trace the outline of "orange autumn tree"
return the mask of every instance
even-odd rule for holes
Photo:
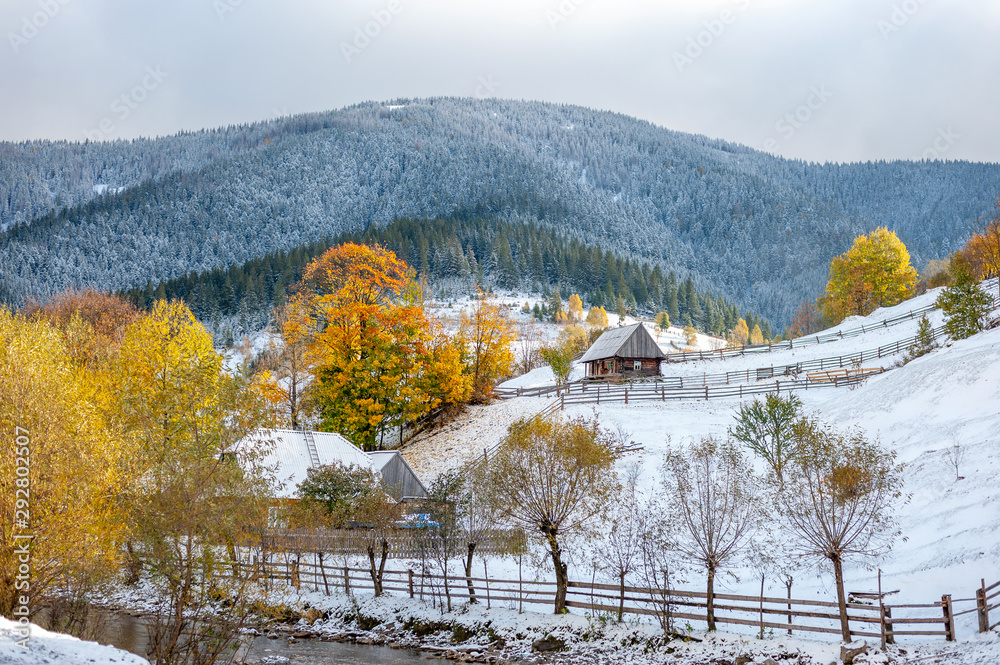
[[[461,352],[454,341],[446,337],[423,310],[421,292],[411,269],[391,252],[380,247],[346,243],[329,250],[306,267],[300,289],[291,302],[291,312],[284,331],[287,342],[305,341],[315,376],[314,398],[320,410],[322,430],[341,432],[366,451],[381,448],[386,434],[393,428],[400,428],[444,404],[460,402],[468,397],[470,385],[461,365]]]
[[[974,276],[980,280],[995,277],[1000,277],[1000,200],[997,204],[998,213],[994,213],[994,217],[980,227],[973,235],[959,253],[970,268]],[[998,280],[998,293],[1000,293],[1000,280]]]

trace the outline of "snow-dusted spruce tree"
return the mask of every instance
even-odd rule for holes
[[[613,437],[602,431],[595,423],[580,419],[564,422],[551,418],[536,417],[514,423],[498,452],[488,463],[486,490],[498,513],[514,526],[523,528],[539,536],[549,551],[556,577],[555,614],[565,613],[568,575],[563,549],[566,538],[595,531],[599,524],[599,517],[617,494],[620,486],[613,468],[619,453]]]
[[[959,255],[953,259],[951,268],[954,279],[953,284],[945,289],[938,298],[937,304],[945,314],[945,327],[951,337],[956,340],[965,339],[982,330],[993,299],[983,291],[969,266]]]
[[[805,556],[830,562],[834,570],[843,640],[851,640],[844,587],[843,564],[847,558],[870,558],[886,553],[900,533],[895,518],[895,508],[903,499],[903,466],[895,462],[895,452],[884,449],[876,442],[869,441],[858,431],[842,434],[815,419],[802,419],[796,425],[795,435],[802,443],[799,453],[786,470],[784,484],[776,494],[776,507],[791,536],[793,547]]]
[[[934,340],[932,328],[929,320],[925,314],[919,321],[917,333],[915,337],[914,342],[909,348],[904,358],[904,364],[927,354],[938,346]]]
[[[758,488],[760,481],[755,475],[752,466],[734,442],[709,436],[687,448],[668,451],[662,468],[661,479],[666,496],[672,498],[669,507],[675,518],[677,526],[677,548],[686,560],[706,570],[707,608],[708,630],[716,630],[714,606],[714,584],[717,573],[733,563],[742,552],[762,519]]]
[[[783,472],[786,465],[796,455],[799,443],[792,435],[793,426],[799,415],[801,400],[793,395],[784,397],[768,394],[762,399],[758,399],[740,406],[734,416],[735,423],[729,429],[730,436],[744,445],[753,453],[764,460],[772,469],[779,484],[783,483]]]

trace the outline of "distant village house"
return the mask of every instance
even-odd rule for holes
[[[641,322],[633,325],[611,329],[602,334],[580,360],[586,365],[586,379],[606,379],[660,376],[661,372],[660,368],[661,362],[666,356],[648,330]]]

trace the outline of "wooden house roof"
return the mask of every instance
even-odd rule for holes
[[[588,362],[616,357],[627,358],[641,358],[664,359],[666,356],[642,322],[633,325],[611,329],[602,334],[598,339],[582,357],[581,362]]]

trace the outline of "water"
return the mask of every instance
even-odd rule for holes
[[[372,646],[333,642],[322,642],[316,638],[300,639],[290,644],[283,633],[279,639],[269,639],[263,636],[256,636],[248,640],[249,651],[241,658],[250,664],[274,662],[301,665],[413,665],[439,659],[415,651],[394,649],[383,646]],[[90,613],[86,638],[104,644],[108,644],[145,657],[146,631],[141,619],[130,615],[93,608]],[[41,626],[46,627],[43,615],[35,619]]]

